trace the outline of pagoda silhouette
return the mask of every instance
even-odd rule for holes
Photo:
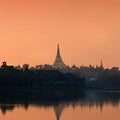
[[[66,65],[64,63],[60,54],[60,52],[59,43],[57,46],[57,54],[55,60],[53,64],[53,67],[56,68],[61,69],[66,68]]]

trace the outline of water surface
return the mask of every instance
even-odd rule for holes
[[[45,91],[41,91],[36,90],[31,92],[32,91],[27,92],[23,91],[1,91],[0,94],[0,120],[81,120],[109,120],[120,120],[120,92],[118,91],[114,92],[110,91],[109,92],[105,91],[90,91],[78,92],[74,94],[70,95],[70,93],[68,92],[64,93],[60,91],[59,92],[54,90]]]

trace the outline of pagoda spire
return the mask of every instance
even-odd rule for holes
[[[57,46],[57,56],[55,57],[60,57],[60,53],[59,44]]]
[[[102,59],[101,62],[100,66],[103,70],[104,67],[103,66]]]

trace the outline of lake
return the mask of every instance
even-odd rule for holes
[[[26,92],[26,91],[14,91],[9,90],[3,91],[0,92],[0,120],[81,120],[120,120],[120,92],[118,91],[85,91],[83,92],[77,91],[77,93],[72,90],[72,92],[65,92],[52,89],[53,90],[30,90]]]

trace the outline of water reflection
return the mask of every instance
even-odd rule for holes
[[[70,106],[71,106],[74,108],[76,108],[78,106],[85,108],[86,106],[90,108],[90,109],[95,106],[97,108],[101,110],[101,114],[105,105],[111,104],[113,106],[118,106],[118,105],[120,101],[120,94],[119,90],[118,92],[94,91],[81,91],[83,92],[76,90],[78,91],[71,91],[67,90],[63,92],[62,90],[48,89],[50,90],[38,90],[18,91],[11,90],[9,91],[0,91],[0,108],[2,112],[2,114],[6,115],[6,111],[12,111],[17,107],[24,107],[27,111],[30,105],[34,106],[47,108],[52,107],[54,110],[56,116],[56,120],[60,120],[60,118],[62,114],[64,111],[64,109]]]

